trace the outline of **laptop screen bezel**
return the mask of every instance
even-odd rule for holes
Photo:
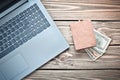
[[[4,11],[0,13],[0,18],[1,18],[8,14],[12,11],[14,10],[26,2],[30,1],[28,0],[21,0],[15,4]]]

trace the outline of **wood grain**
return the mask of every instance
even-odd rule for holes
[[[62,71],[58,70],[39,70],[37,71],[31,75],[29,76],[25,79],[23,80],[120,80],[119,77],[120,79],[120,71],[116,70],[101,70],[103,71],[99,70],[60,70]]]
[[[66,58],[62,61],[57,61],[59,60],[53,59],[53,60],[49,62],[41,68],[39,69],[59,69],[57,70],[64,69],[120,69],[120,63],[119,65],[120,61],[120,45],[119,47],[117,46],[110,46],[105,54],[100,58],[96,61],[95,62],[91,61],[87,54],[86,54],[84,50],[78,51],[80,52],[75,51],[74,46],[72,46],[71,45],[70,50],[66,51],[70,54],[74,56],[71,57],[69,58]],[[66,54],[64,53],[59,56],[57,58],[60,60],[61,57],[62,59],[62,55]]]
[[[100,1],[92,0],[66,0],[68,1],[64,0],[42,0],[43,4],[44,4],[48,11],[52,16],[53,19],[56,20],[75,20],[84,19],[88,18],[92,20],[120,20],[120,1],[118,0],[98,0]]]

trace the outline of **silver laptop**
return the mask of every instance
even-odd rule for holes
[[[51,18],[48,14],[46,10],[40,1],[41,0],[0,0],[0,80],[18,80],[22,79],[27,75],[44,64],[48,61],[56,56],[69,47],[68,43],[66,41],[60,32]]]

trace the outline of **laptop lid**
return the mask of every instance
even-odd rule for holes
[[[15,9],[23,4],[29,0],[0,0],[0,18],[4,17],[6,15]]]

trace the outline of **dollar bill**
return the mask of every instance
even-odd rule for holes
[[[85,49],[85,51],[86,51],[88,56],[94,61],[95,61],[97,57],[94,56],[89,50],[90,49]]]
[[[96,40],[96,46],[92,48],[102,54],[105,53],[107,48],[111,41],[111,38],[107,37],[107,36],[102,34],[94,29],[95,36]]]
[[[100,57],[105,53],[107,48],[111,41],[111,39],[105,35],[104,35],[99,32],[95,30],[94,30],[96,41],[96,46],[91,48],[85,49],[85,50],[91,59],[94,61]]]
[[[91,58],[92,61],[94,61],[100,57],[102,56],[96,51],[91,48],[87,49],[85,49],[85,50],[90,58]]]

